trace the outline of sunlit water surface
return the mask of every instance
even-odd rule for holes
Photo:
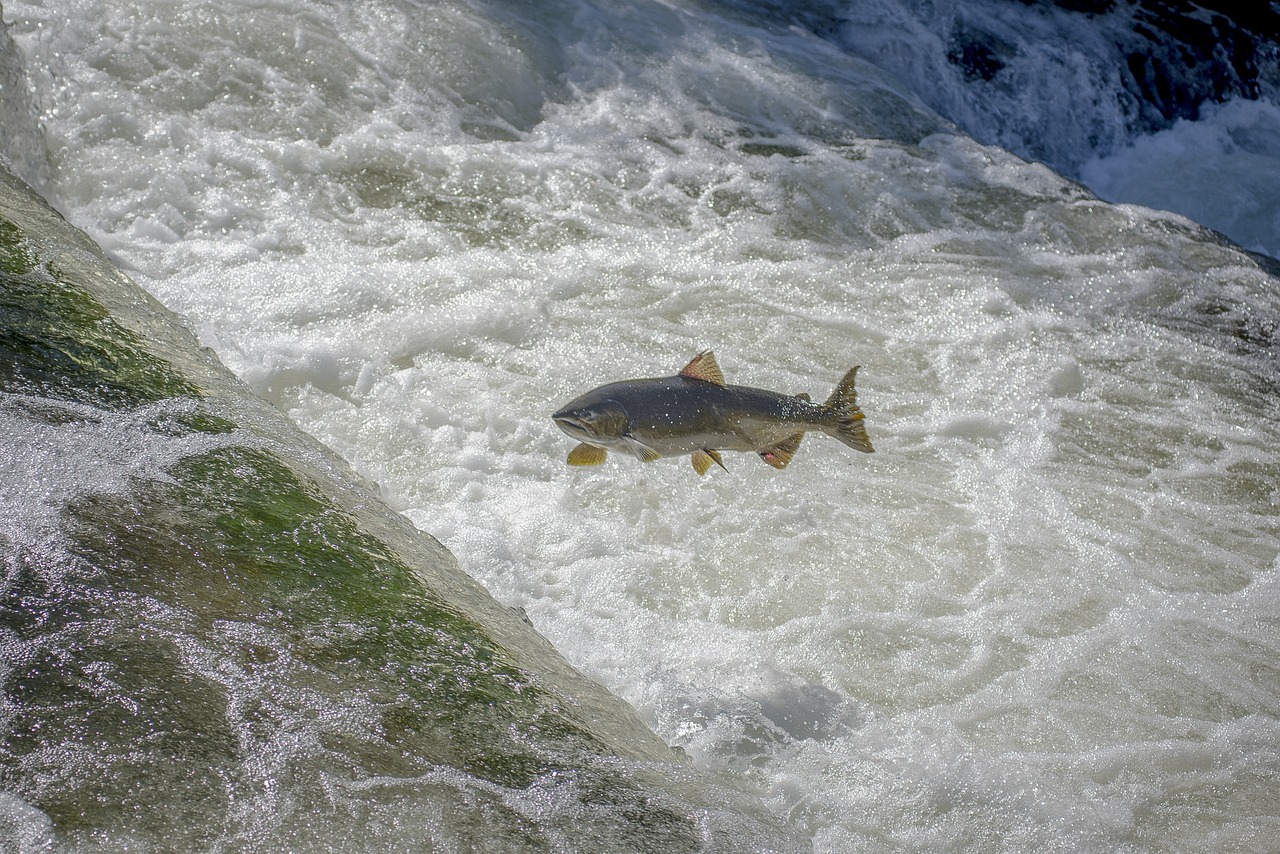
[[[126,3],[6,3],[3,8],[29,61],[53,164],[46,194],[263,396],[381,485],[382,493],[502,602],[520,608],[574,665],[632,704],[652,728],[703,767],[741,771],[819,851],[1261,850],[1280,833],[1280,562],[1277,281],[1248,256],[1177,215],[1103,202],[1055,173],[964,137],[882,74],[799,28],[776,27],[728,4],[583,3]],[[737,453],[701,479],[683,459],[572,470],[549,412],[583,390],[618,378],[672,374],[701,349],[713,349],[731,382],[821,397],[856,363],[874,456],[811,435],[784,472]]]

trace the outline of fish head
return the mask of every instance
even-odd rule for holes
[[[552,418],[562,431],[576,440],[601,447],[615,446],[622,438],[629,420],[626,411],[619,402],[609,399],[597,399],[587,395],[570,403],[553,414]]]

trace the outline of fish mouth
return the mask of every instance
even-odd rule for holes
[[[568,414],[559,412],[552,415],[552,419],[562,431],[574,438],[581,439],[591,438],[593,434],[588,428],[585,422],[581,418]]]
[[[581,419],[569,414],[561,412],[557,412],[550,417],[557,423],[562,426],[567,424],[571,425],[580,426],[582,423]]]

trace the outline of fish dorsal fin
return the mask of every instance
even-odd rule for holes
[[[567,459],[568,464],[572,466],[593,466],[602,464],[607,456],[607,450],[602,448],[584,443],[580,443],[569,452]]]
[[[773,446],[759,451],[761,458],[767,463],[777,469],[785,469],[798,447],[804,435],[802,432],[793,435]]]
[[[716,450],[710,449],[703,449],[693,453],[691,460],[693,467],[699,476],[703,476],[713,463],[714,463],[725,469],[721,456]]]
[[[725,386],[726,384],[723,374],[712,352],[708,350],[700,353],[696,356],[680,371],[679,376],[689,379],[693,379],[713,383],[720,386]]]
[[[795,395],[795,398],[807,402],[811,402],[811,397],[808,393],[802,392]]]

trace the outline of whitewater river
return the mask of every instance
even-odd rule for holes
[[[1276,266],[1175,213],[1106,201],[1047,167],[972,140],[896,80],[828,39],[814,19],[757,3],[398,0],[166,2],[6,2],[2,12],[25,59],[49,161],[44,196],[198,335],[251,388],[378,485],[385,500],[442,544],[502,605],[518,607],[573,666],[630,704],[661,739],[684,750],[699,769],[740,774],[777,818],[815,851],[1263,851],[1280,836],[1280,283]],[[734,452],[702,478],[682,458],[646,464],[616,455],[596,469],[565,465],[572,445],[548,415],[580,392],[615,379],[669,375],[711,348],[730,382],[823,398],[855,363],[872,456],[812,434],[784,472]],[[1133,148],[1091,161],[1098,184],[1119,185]],[[1220,123],[1273,120],[1266,104],[1209,117]],[[383,851],[376,826],[351,843]]]

